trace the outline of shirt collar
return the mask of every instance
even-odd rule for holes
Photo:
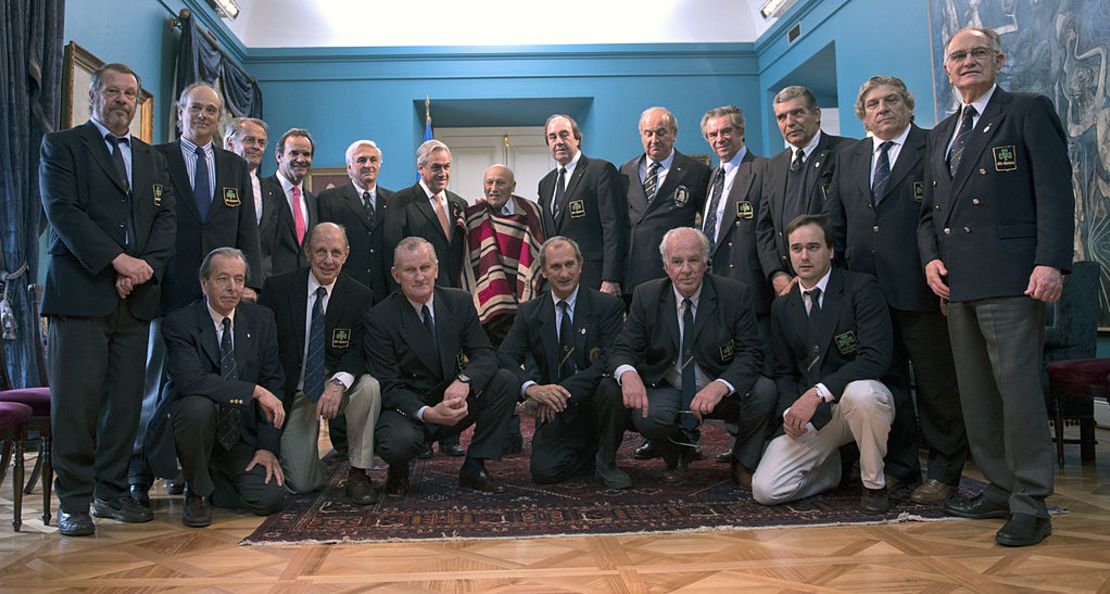
[[[568,174],[572,172],[576,167],[579,161],[582,156],[582,151],[579,149],[572,158],[567,164],[563,166],[566,170]]]
[[[417,303],[405,297],[405,299],[416,312],[418,319],[421,318],[422,313],[421,312],[424,305],[427,305],[431,313],[434,321],[435,314],[434,313],[434,289],[432,294],[427,302],[423,304]]]
[[[574,310],[581,285],[579,284],[574,290],[570,296],[564,300],[568,303],[568,308],[572,311]],[[562,300],[552,291],[550,294],[553,302],[556,306]]]
[[[182,147],[189,153],[195,153],[195,149],[199,146],[183,136],[179,138]],[[210,141],[202,146],[199,147],[205,152],[206,156],[212,154],[212,149],[213,143]]]
[[[90,120],[99,131],[102,139],[105,135],[110,134],[115,135],[102,124],[94,117],[90,118]],[[129,143],[131,142],[131,136],[130,129],[125,136],[117,138],[127,138]]]
[[[308,276],[308,294],[310,298],[315,294],[317,288],[322,286],[325,288],[327,296],[330,298],[335,285],[336,280],[333,280],[329,285],[321,285],[316,278],[310,268]]]
[[[352,181],[351,184],[355,191],[357,196],[361,199],[363,194],[367,192],[371,194],[372,199],[376,198],[376,185],[374,188],[366,189],[361,188],[358,184]]]
[[[425,193],[426,196],[429,200],[438,195],[431,192],[431,191],[425,183],[422,178],[418,183]]]
[[[498,212],[501,216],[511,216],[516,214],[515,196],[511,195]]]
[[[673,162],[676,152],[673,147],[670,154],[665,158],[659,162],[663,170],[669,170]],[[650,168],[652,161],[645,153],[644,158],[643,156],[645,167]]]
[[[894,138],[890,139],[893,145],[903,146],[908,136],[911,125],[907,125],[905,129],[900,134]],[[873,144],[873,153],[878,153],[883,142],[885,141],[875,136],[872,136]]]
[[[724,166],[726,174],[739,167],[747,152],[746,144],[729,160],[718,164]]]
[[[818,282],[814,286],[807,289],[803,288],[801,282],[798,283],[799,290],[803,293],[811,290],[814,288],[820,289],[822,295],[826,294],[826,289],[831,273],[832,268],[830,264],[830,267]]]
[[[222,315],[212,308],[207,299],[205,299],[205,304],[210,317],[215,325],[215,326],[220,327],[222,326],[222,320],[226,317],[232,320],[232,326],[234,326],[234,321],[236,310],[238,308],[232,310],[227,316]]]
[[[303,195],[303,179],[301,184],[294,184],[284,176],[284,174],[279,170],[276,174],[278,179],[282,186],[284,194],[288,194],[293,187],[298,187]]]
[[[804,153],[803,162],[807,162],[816,150],[816,148],[822,137],[822,132],[819,128],[817,132],[814,136],[803,148]],[[791,152],[796,153],[797,148],[791,145]]]
[[[672,290],[676,299],[676,306],[681,314],[683,300],[688,298],[683,296],[672,283]],[[702,286],[696,291],[694,295],[689,298],[696,310],[700,300],[700,295],[704,287],[704,279]]]
[[[970,104],[975,108],[978,116],[980,116],[985,112],[987,105],[997,88],[997,84],[993,84],[989,90],[975,100]]]

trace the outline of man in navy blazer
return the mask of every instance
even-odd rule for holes
[[[163,155],[128,132],[140,91],[139,77],[125,64],[106,64],[92,75],[89,91],[91,121],[82,125],[43,137],[39,176],[42,205],[52,228],[42,313],[50,319],[48,338],[48,372],[53,402],[51,419],[52,453],[60,510],[58,518],[59,533],[68,536],[90,535],[96,531],[88,511],[125,522],[151,521],[151,511],[133,503],[127,493],[127,466],[140,415],[143,384],[142,368],[147,349],[150,320],[159,314],[160,282],[173,249],[176,229],[174,193]]]
[[[279,217],[273,240],[271,264],[267,277],[298,269],[304,265],[302,245],[306,234],[319,220],[316,197],[304,183],[312,166],[315,144],[308,130],[293,128],[286,131],[279,139],[275,147],[275,155],[277,163],[277,172],[263,181],[263,190],[279,198],[283,208],[279,208]]]
[[[251,272],[258,277],[258,282],[264,283],[271,273],[274,244],[282,203],[280,193],[270,184],[263,183],[260,173],[261,162],[267,143],[268,128],[265,122],[257,118],[241,117],[232,119],[225,133],[225,149],[244,158],[247,163],[252,187],[252,193],[259,238],[261,268]]]
[[[276,327],[271,310],[240,299],[250,274],[242,251],[228,247],[213,249],[202,262],[199,273],[204,298],[166,317],[163,327],[171,389],[174,442],[186,482],[186,496],[181,518],[187,527],[204,527],[211,523],[210,505],[235,509],[241,507],[260,516],[279,511],[284,503],[284,479],[278,459],[285,412],[280,397],[284,377],[279,360]]]
[[[1044,498],[1053,492],[1053,457],[1040,378],[1045,330],[1045,304],[1061,296],[1063,274],[1070,270],[1073,255],[1074,203],[1071,169],[1063,127],[1050,100],[1040,95],[1009,93],[995,84],[1005,59],[997,33],[990,29],[964,28],[946,43],[944,69],[961,98],[962,108],[931,131],[926,146],[925,194],[918,236],[921,259],[930,289],[948,302],[948,323],[961,395],[961,402],[973,459],[991,485],[979,496],[970,500],[950,501],[945,510],[952,515],[974,518],[1009,518],[995,536],[998,543],[1011,546],[1035,545],[1052,532]]]
[[[547,174],[538,184],[538,200],[543,216],[544,237],[564,236],[577,241],[586,258],[581,279],[584,286],[619,296],[624,278],[628,238],[628,208],[616,168],[608,161],[587,158],[581,151],[582,133],[576,122],[568,116],[558,114],[550,116],[545,124],[545,140],[558,167]]]
[[[929,448],[928,479],[911,493],[911,500],[920,504],[942,503],[958,486],[968,450],[946,320],[940,309],[940,300],[926,285],[916,243],[916,230],[925,193],[924,163],[926,132],[913,123],[914,98],[899,78],[877,75],[863,84],[856,100],[856,113],[873,136],[851,143],[839,153],[826,208],[835,233],[837,252],[849,270],[876,275],[889,308],[895,333],[893,370],[900,381],[888,386],[896,397],[896,418],[888,440],[886,474],[911,486],[921,481],[918,457],[918,425],[909,391],[909,365],[912,361],[921,431]]]

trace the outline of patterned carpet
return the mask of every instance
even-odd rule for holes
[[[345,466],[336,465],[327,485],[320,492],[290,497],[284,510],[269,517],[243,544],[323,543],[464,538],[513,538],[564,535],[616,534],[647,532],[866,523],[945,519],[940,507],[912,504],[905,489],[891,493],[891,512],[881,516],[858,513],[859,485],[855,485],[783,506],[769,507],[754,503],[749,493],[729,481],[728,465],[714,462],[711,456],[724,449],[727,436],[718,424],[708,426],[701,439],[707,458],[691,464],[688,482],[675,486],[661,484],[662,460],[635,461],[631,454],[640,441],[639,435],[628,433],[617,460],[634,479],[634,488],[621,491],[604,490],[594,477],[580,477],[559,485],[539,486],[529,480],[527,442],[524,454],[486,465],[493,475],[506,482],[507,492],[496,496],[457,487],[457,472],[462,460],[437,454],[434,459],[418,461],[412,471],[410,493],[403,497],[384,497],[378,504],[362,508],[349,503],[344,496]],[[983,484],[964,478],[963,491],[981,491]],[[385,465],[371,471],[376,485],[384,481]],[[463,437],[464,445],[469,438],[469,430]]]

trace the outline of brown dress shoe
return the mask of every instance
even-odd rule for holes
[[[745,489],[751,490],[753,477],[754,472],[742,464],[734,463],[731,468],[731,473],[733,481],[741,487]]]
[[[357,505],[370,505],[376,503],[380,497],[380,492],[374,487],[370,478],[363,469],[351,467],[348,474],[345,491],[348,498]]]
[[[506,490],[503,485],[483,470],[478,474],[459,473],[459,486],[489,493],[502,493]]]
[[[910,497],[912,502],[923,505],[941,503],[945,501],[951,493],[955,490],[955,486],[945,484],[935,479],[929,479],[913,491]]]

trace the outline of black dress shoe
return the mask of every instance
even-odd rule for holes
[[[733,448],[730,448],[718,454],[714,457],[717,463],[728,463],[732,462],[733,454]]]
[[[864,487],[861,496],[859,508],[862,512],[872,514],[882,514],[888,512],[890,507],[887,490],[885,487],[878,489],[871,489]]]
[[[380,497],[379,491],[375,489],[370,478],[363,469],[351,467],[348,474],[345,491],[348,498],[357,505],[370,505],[376,503]]]
[[[153,520],[153,512],[148,508],[140,505],[133,501],[130,495],[123,495],[110,500],[94,499],[91,512],[93,516],[100,518],[108,518],[127,523],[141,523]]]
[[[440,442],[440,451],[448,456],[457,457],[465,455],[465,450],[458,441],[454,441],[446,443]]]
[[[149,495],[149,485],[138,484],[134,484],[129,486],[130,497],[136,504],[146,508],[151,508],[151,503]]]
[[[184,493],[185,489],[185,480],[179,476],[179,478],[166,480],[166,489],[168,494],[173,495],[180,495]]]
[[[417,458],[422,459],[430,459],[434,457],[434,452],[430,443],[417,454]]]
[[[1013,513],[1010,518],[996,534],[996,542],[1001,545],[1015,547],[1028,546],[1038,544],[1051,534],[1051,523],[1049,517],[1037,517],[1029,514],[1019,513]]]
[[[185,503],[182,514],[182,521],[185,526],[195,528],[206,527],[211,524],[211,510],[207,498],[187,492],[185,498]]]
[[[657,448],[654,445],[650,440],[646,440],[634,451],[634,458],[642,460],[653,459],[661,456],[662,452]]]
[[[504,493],[505,489],[503,485],[495,479],[489,476],[487,472],[483,470],[479,474],[459,473],[459,486],[489,493]]]
[[[507,456],[522,454],[523,448],[523,437],[519,434],[509,434],[503,447],[502,455]]]
[[[66,536],[85,536],[95,534],[95,526],[89,514],[85,512],[79,512],[69,513],[63,510],[59,509],[57,524],[59,533]]]
[[[409,478],[408,467],[406,464],[402,470],[395,470],[394,467],[390,466],[386,482],[383,488],[383,492],[388,495],[397,496],[402,496],[407,494],[410,487]]]
[[[988,500],[983,493],[969,499],[961,499],[951,498],[946,501],[942,510],[948,515],[971,519],[1006,518],[1010,515],[1008,503]]]

